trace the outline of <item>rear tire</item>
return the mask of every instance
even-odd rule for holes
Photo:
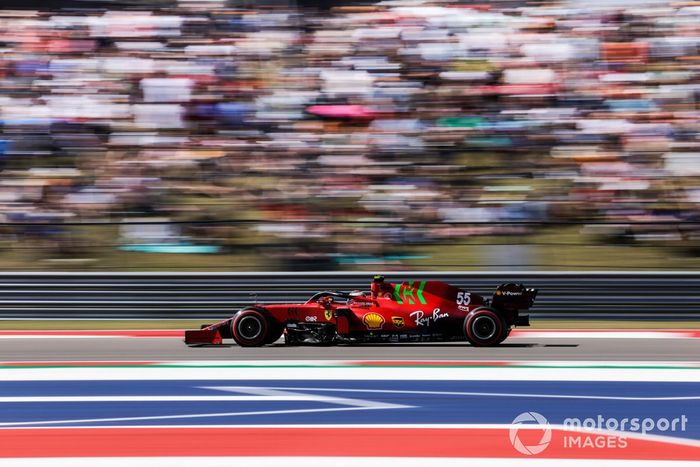
[[[469,313],[465,319],[464,328],[467,339],[472,345],[481,347],[498,345],[508,336],[510,331],[509,327],[503,318],[495,310],[488,308],[479,308]]]
[[[255,347],[265,345],[270,337],[274,324],[269,316],[264,310],[249,308],[237,313],[231,322],[231,330],[234,341],[241,347]]]

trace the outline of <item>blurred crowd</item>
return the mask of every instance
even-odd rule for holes
[[[256,250],[291,267],[334,267],[346,261],[402,261],[410,244],[439,244],[467,237],[530,234],[542,224],[580,223],[604,241],[615,236],[642,242],[688,242],[694,240],[700,200],[700,80],[700,4],[696,2],[588,2],[480,4],[409,0],[309,11],[293,7],[201,9],[194,4],[160,11],[0,11],[0,210],[3,235],[53,243],[68,254],[83,247],[76,237],[63,235],[77,223],[124,223],[103,243],[129,251],[168,253],[212,253]]]

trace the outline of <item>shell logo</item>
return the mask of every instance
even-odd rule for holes
[[[363,322],[369,330],[381,329],[386,320],[379,314],[372,312],[373,313],[368,313],[363,316]]]

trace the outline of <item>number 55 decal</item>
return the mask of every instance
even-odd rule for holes
[[[468,292],[458,292],[457,297],[456,303],[459,305],[469,305],[469,304],[471,300],[470,293]]]

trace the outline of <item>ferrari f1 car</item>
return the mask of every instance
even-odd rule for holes
[[[303,304],[291,304],[253,305],[242,309],[226,320],[185,332],[185,344],[192,346],[223,344],[223,339],[233,339],[239,346],[252,347],[274,343],[284,334],[286,344],[302,344],[306,343],[325,344],[363,342],[374,342],[468,340],[473,346],[494,346],[505,340],[514,326],[529,326],[529,315],[519,314],[531,307],[537,294],[537,289],[526,288],[521,284],[510,283],[499,286],[491,299],[442,282],[426,281],[387,283],[382,276],[374,276],[369,294],[359,291],[351,292],[329,291],[318,292]]]

